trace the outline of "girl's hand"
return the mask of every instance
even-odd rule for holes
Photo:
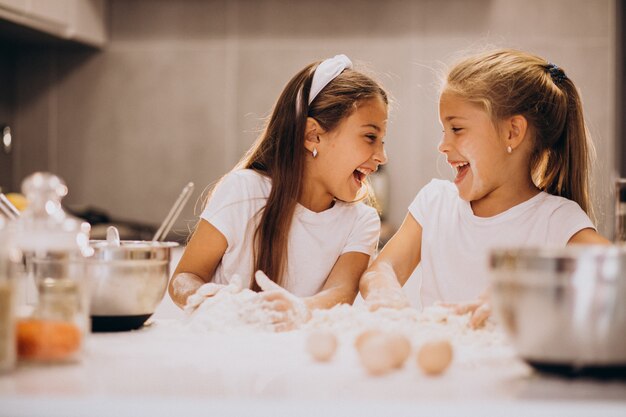
[[[390,308],[399,310],[410,307],[410,303],[408,299],[401,288],[381,288],[370,294],[364,302],[370,311],[375,311],[381,308]]]
[[[218,284],[212,282],[203,284],[196,290],[194,294],[190,295],[187,299],[186,305],[184,307],[184,311],[187,313],[191,313],[201,304],[207,299],[212,297],[221,291],[227,291],[233,294],[240,292],[242,289],[242,280],[238,275],[234,275],[228,285]]]
[[[459,303],[438,303],[442,306],[451,309],[455,314],[462,315],[469,313],[472,313],[468,325],[473,329],[477,329],[483,327],[491,314],[491,307],[489,301],[489,293],[487,291],[476,300]]]
[[[255,273],[255,280],[263,292],[259,293],[261,308],[268,310],[272,313],[273,324],[275,331],[289,331],[296,328],[310,319],[311,314],[305,302],[300,298],[292,294],[272,281],[260,270]]]
[[[381,308],[403,309],[410,307],[410,303],[399,283],[391,265],[387,263],[380,263],[377,268],[365,273],[361,279],[361,283],[367,286],[369,290],[364,301],[370,311],[375,311]]]

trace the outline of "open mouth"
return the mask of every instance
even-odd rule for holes
[[[366,178],[366,177],[373,171],[368,169],[359,167],[353,171],[353,177],[360,187]]]
[[[455,183],[461,181],[468,171],[470,166],[469,162],[457,162],[451,165],[457,170],[457,174],[455,179]]]

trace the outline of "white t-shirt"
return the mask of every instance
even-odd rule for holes
[[[422,228],[421,261],[422,271],[421,298],[422,306],[428,306],[437,301],[458,302],[476,299],[489,285],[488,257],[490,249],[498,247],[529,246],[565,246],[573,235],[584,228],[595,228],[590,219],[575,201],[542,192],[530,199],[495,216],[487,218],[474,216],[469,202],[462,200],[455,185],[449,181],[434,179],[419,192],[409,207],[409,211]]]
[[[316,213],[297,203],[288,239],[288,260],[283,287],[298,296],[309,296],[318,293],[322,288],[330,272],[340,255],[350,252],[361,252],[373,256],[378,242],[380,230],[380,219],[375,209],[363,203],[345,203],[337,201],[330,209]],[[228,173],[218,185],[200,217],[209,222],[223,234],[228,243],[228,247],[215,273],[213,281],[220,284],[227,284],[235,273],[240,275],[246,288],[252,279],[253,259],[253,236],[271,188],[271,179],[253,170],[245,169]]]

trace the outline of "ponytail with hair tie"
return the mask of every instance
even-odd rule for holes
[[[560,86],[565,79],[567,79],[567,77],[562,69],[556,65],[552,63],[548,63],[545,67],[546,70],[550,75],[552,79],[555,84]]]

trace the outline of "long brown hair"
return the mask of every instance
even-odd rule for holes
[[[534,146],[529,163],[533,181],[540,190],[572,200],[578,203],[587,214],[593,217],[592,208],[589,192],[589,169],[593,152],[593,146],[584,121],[581,100],[575,85],[562,69],[535,55],[511,49],[501,49],[480,54],[467,58],[456,64],[448,74],[445,89],[482,106],[494,122],[516,114],[523,115],[527,120],[534,135]]]
[[[286,85],[274,106],[263,131],[252,146],[234,169],[252,169],[271,178],[272,187],[264,209],[259,213],[260,219],[254,234],[254,243],[253,272],[260,269],[281,286],[287,262],[288,236],[298,199],[301,194],[306,152],[304,144],[307,117],[313,117],[325,131],[331,131],[337,127],[343,119],[350,116],[356,109],[360,102],[378,97],[388,104],[387,94],[377,82],[367,75],[352,69],[346,69],[323,88],[310,105],[307,104],[313,75],[320,61],[308,65],[294,76]],[[253,278],[250,287],[256,291],[260,290]]]

